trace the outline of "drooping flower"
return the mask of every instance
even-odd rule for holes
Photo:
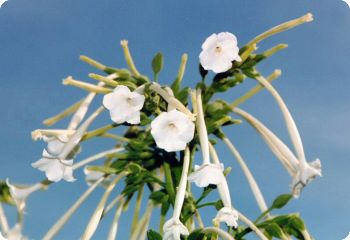
[[[184,235],[186,236],[190,234],[189,233],[188,229],[181,223],[179,219],[175,218],[171,218],[164,224],[163,229],[164,233],[163,238],[163,240],[179,240],[182,238],[179,236]]]
[[[163,112],[152,121],[151,126],[151,133],[158,147],[163,149],[169,152],[180,151],[185,149],[187,143],[193,139],[194,135],[194,131],[195,127],[193,122],[189,119],[187,115],[175,109],[168,112]]]
[[[219,164],[212,163],[208,164],[204,164],[200,166],[196,165],[195,164],[194,171],[188,177],[189,182],[193,182],[199,187],[206,187],[210,184],[212,184],[216,185],[223,182],[224,181],[226,181],[224,174],[223,175],[224,168],[223,164]]]
[[[294,197],[298,198],[303,188],[318,176],[322,176],[321,163],[319,159],[314,160],[316,161],[310,162],[304,166],[300,165],[300,167],[293,179],[292,184],[292,193]]]
[[[41,171],[45,172],[47,179],[53,182],[57,182],[63,179],[69,182],[72,182],[76,180],[73,176],[73,170],[72,168],[73,164],[73,160],[63,160],[51,155],[44,149],[43,152],[42,158],[36,162],[32,163],[32,167],[39,169]]]
[[[226,32],[220,32],[222,33],[215,34],[215,33],[208,37],[202,45],[202,51],[199,56],[200,62],[202,66],[205,70],[211,70],[215,72],[215,73],[219,73],[224,72],[228,70],[232,67],[232,61],[241,61],[239,54],[239,49],[237,45],[237,38],[232,33]]]
[[[140,124],[140,111],[144,105],[145,97],[137,92],[131,92],[129,88],[125,86],[117,86],[112,93],[106,94],[103,99],[103,103],[104,107],[110,111],[110,116],[112,120],[116,123],[120,124],[126,122],[132,124]]]
[[[33,163],[32,162],[32,167],[37,168],[41,171],[45,172],[46,176],[50,181],[57,182],[63,179],[69,182],[75,181],[73,175],[73,171],[72,167],[73,163],[73,159],[79,150],[79,146],[77,146],[68,154],[67,159],[61,159],[60,155],[68,142],[69,138],[65,135],[59,135],[61,136],[47,137],[42,138],[47,142],[47,148],[43,150],[42,157],[41,159]]]
[[[303,188],[318,176],[322,176],[321,163],[319,159],[312,162],[307,162],[305,159],[304,151],[299,151],[300,158],[297,158],[293,152],[270,130],[263,124],[253,116],[239,108],[236,108],[232,110],[244,118],[256,129],[266,142],[272,151],[281,162],[288,171],[293,178],[291,186],[293,197],[298,198]],[[297,149],[302,149],[302,145],[300,140],[295,142],[298,145]],[[295,130],[290,132],[292,132],[298,135],[297,130]],[[288,123],[292,122],[288,119]]]
[[[20,211],[23,211],[25,207],[25,202],[28,196],[32,193],[39,190],[44,188],[45,187],[43,184],[39,183],[29,186],[22,187],[13,185],[14,184],[10,184],[9,179],[7,179],[6,182],[9,188],[10,193],[12,198]]]
[[[238,227],[238,222],[237,224],[238,218],[238,214],[236,210],[234,208],[230,207],[222,207],[218,212],[214,220],[218,221],[219,222],[225,222],[227,225],[228,226],[236,228]]]

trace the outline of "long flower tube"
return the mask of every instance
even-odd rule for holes
[[[180,235],[188,235],[189,233],[186,227],[181,223],[180,218],[181,211],[185,197],[189,167],[190,161],[190,152],[188,148],[189,147],[186,147],[183,162],[183,167],[181,176],[178,188],[176,195],[173,214],[172,218],[171,218],[164,224],[163,228],[164,234],[163,239],[166,240],[178,239],[180,240]]]
[[[264,240],[268,240],[268,239],[255,224],[244,215],[242,213],[238,212],[239,218],[242,222],[244,222],[247,226],[253,230],[260,239]]]
[[[9,228],[8,222],[6,217],[5,212],[3,208],[1,202],[0,205],[0,224],[2,232],[5,234],[8,232]]]
[[[43,240],[48,240],[53,239],[53,238],[62,228],[70,218],[75,212],[82,204],[87,198],[98,186],[104,179],[105,178],[101,178],[101,179],[97,181],[88,188],[81,196],[69,209],[48,231],[43,238]]]
[[[299,161],[287,146],[275,135],[266,127],[260,122],[251,115],[239,108],[234,108],[232,111],[236,113],[246,119],[260,134],[266,142],[272,151],[276,156],[282,163],[286,168],[293,178],[291,186],[293,196],[297,198],[300,194],[303,188],[314,179],[318,176],[322,176],[321,163],[319,158],[312,162],[307,162],[303,164]]]
[[[257,183],[253,176],[253,175],[245,162],[236,148],[230,140],[226,137],[226,136],[222,138],[223,141],[227,146],[233,155],[235,157],[247,179],[254,196],[259,207],[261,211],[261,212],[265,212],[268,208],[265,200]]]
[[[201,91],[199,88],[194,94],[192,91],[192,97],[193,105],[197,105],[194,107],[195,113],[197,116],[196,122],[198,135],[199,135],[200,144],[202,152],[203,160],[202,165],[195,165],[194,170],[189,176],[188,179],[190,182],[194,182],[198,187],[205,187],[211,184],[216,185],[226,180],[223,174],[224,167],[221,163],[217,164],[218,163],[210,163],[210,157],[209,146],[207,129],[205,123],[203,108],[202,103]]]
[[[262,76],[260,76],[256,77],[256,79],[259,83],[263,85],[271,94],[275,99],[279,106],[283,114],[289,134],[299,160],[302,165],[306,164],[306,160],[302,142],[300,135],[294,120],[287,107],[283,99],[282,98],[272,85]]]
[[[111,226],[108,236],[107,240],[115,240],[117,235],[119,219],[120,219],[121,214],[125,200],[123,199],[122,199],[116,209],[116,210]]]

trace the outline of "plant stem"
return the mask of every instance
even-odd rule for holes
[[[261,84],[258,84],[258,85],[249,90],[249,91],[240,97],[230,104],[231,109],[232,108],[236,107],[249,99],[255,95],[259,92],[264,88]],[[277,69],[267,78],[267,81],[271,82],[276,79],[281,75],[281,70]]]
[[[2,205],[1,201],[0,203],[0,225],[3,233],[6,234],[8,232],[9,228],[8,222],[3,208]]]
[[[75,80],[70,76],[68,77],[62,81],[63,85],[68,85],[77,87],[87,91],[96,93],[101,94],[106,94],[112,92],[112,90],[110,89],[99,86],[92,84],[76,80]]]
[[[169,163],[165,162],[164,163],[164,170],[166,182],[166,189],[169,195],[169,197],[172,205],[175,201],[175,195],[173,182],[171,174],[171,171]]]
[[[107,67],[99,62],[88,57],[83,55],[81,55],[80,57],[80,61],[81,60],[98,69],[104,71]]]
[[[76,111],[84,100],[86,98],[83,98],[58,114],[50,118],[44,120],[43,123],[44,124],[48,126],[50,126],[54,124],[64,118],[70,115]]]
[[[108,236],[107,240],[115,240],[116,238],[118,228],[118,224],[121,214],[123,208],[124,200],[125,199],[122,199],[116,210],[111,226]]]
[[[140,187],[142,188],[138,191],[137,199],[135,205],[134,213],[131,227],[131,231],[132,233],[135,229],[139,219],[139,214],[141,206],[143,193],[144,187]]]
[[[118,126],[117,124],[109,124],[107,125],[102,127],[88,132],[83,135],[85,136],[83,136],[81,141],[83,141],[87,140],[96,136],[98,136],[105,133],[109,130],[114,128]]]
[[[234,239],[231,235],[219,228],[215,227],[205,227],[207,228],[203,228],[202,231],[203,233],[207,233],[216,234],[220,236],[223,240],[234,240]]]

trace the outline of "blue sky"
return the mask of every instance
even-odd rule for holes
[[[258,69],[267,75],[277,68],[282,69],[283,75],[274,84],[284,98],[297,122],[305,145],[307,157],[312,160],[318,157],[322,160],[324,177],[318,179],[305,189],[300,199],[293,201],[286,211],[300,211],[315,239],[342,239],[350,230],[349,216],[350,212],[348,201],[350,197],[348,170],[350,166],[349,151],[350,144],[349,75],[350,10],[342,0],[295,1],[265,0],[169,1],[66,0],[8,0],[0,10],[0,127],[0,148],[2,156],[0,162],[0,179],[9,177],[12,182],[33,183],[42,179],[43,175],[29,165],[39,159],[44,144],[30,139],[30,131],[42,127],[41,121],[63,109],[83,96],[84,92],[61,84],[61,80],[70,74],[78,79],[87,80],[87,74],[96,71],[77,59],[82,53],[110,65],[125,67],[119,41],[127,38],[137,66],[142,73],[151,74],[150,62],[155,52],[162,51],[164,55],[165,67],[159,78],[162,83],[170,83],[175,77],[182,53],[187,52],[189,56],[188,67],[183,81],[192,87],[199,78],[197,69],[200,47],[205,38],[214,32],[228,31],[236,34],[240,47],[256,35],[277,24],[303,15],[308,12],[313,12],[315,21],[271,38],[259,45],[259,50],[267,49],[279,43],[289,43],[289,48],[261,64]],[[227,129],[227,133],[237,146],[253,172],[268,201],[281,193],[288,192],[289,178],[265,145],[247,123]],[[62,183],[53,185],[49,191],[36,194],[29,198],[24,233],[38,240],[55,221],[81,193],[86,187],[81,173],[76,173],[78,181],[72,184]],[[233,165],[229,180],[234,204],[251,218],[257,216],[258,211],[246,182],[239,168],[224,146],[220,146],[221,156],[226,166]],[[267,92],[263,92],[241,107],[251,112],[274,130],[284,141],[288,139],[281,114],[275,102]],[[85,204],[62,231],[57,239],[78,239],[101,194],[100,189]],[[78,160],[92,153],[112,147],[111,141],[94,141],[83,146],[84,152],[78,156]],[[252,79],[223,96],[228,100],[233,100],[253,85]],[[120,234],[128,234],[127,224],[133,211],[131,207],[122,217]],[[105,239],[109,224],[107,219],[96,234],[96,239]],[[104,115],[99,124],[108,122],[108,115]],[[214,213],[209,211],[206,215],[209,220]],[[65,127],[64,122],[57,127]]]

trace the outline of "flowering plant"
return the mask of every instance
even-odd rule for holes
[[[74,213],[97,187],[105,187],[104,192],[84,230],[81,239],[91,239],[103,218],[115,207],[115,212],[107,239],[116,239],[119,217],[127,210],[132,199],[136,198],[129,239],[176,239],[246,239],[248,234],[255,234],[261,239],[292,239],[313,239],[298,213],[277,215],[272,210],[283,208],[293,197],[298,198],[304,187],[321,174],[321,163],[318,159],[312,162],[307,161],[298,129],[284,101],[270,82],[282,75],[279,69],[266,78],[257,69],[257,64],[288,46],[282,43],[261,53],[256,53],[258,43],[275,34],[313,20],[311,13],[279,25],[259,35],[240,49],[235,34],[227,32],[210,35],[202,45],[202,51],[199,55],[201,79],[193,90],[182,84],[188,55],[183,54],[177,76],[169,87],[157,80],[163,66],[163,58],[161,53],[156,54],[152,61],[153,79],[138,72],[133,60],[126,40],[121,41],[128,69],[108,67],[86,56],[81,56],[81,60],[100,70],[103,74],[90,73],[89,77],[99,82],[94,84],[76,80],[68,76],[62,83],[89,91],[88,95],[57,115],[44,121],[45,125],[50,126],[72,114],[71,120],[66,129],[37,129],[31,134],[34,140],[43,139],[47,144],[40,159],[31,165],[45,173],[45,180],[25,187],[6,180],[0,182],[0,213],[1,239],[27,239],[23,235],[23,218],[28,196],[39,190],[48,190],[50,185],[63,180],[70,182],[75,182],[74,172],[83,166],[88,188],[58,221],[43,236],[44,240],[53,239]],[[266,202],[253,175],[239,152],[223,131],[226,126],[240,124],[242,120],[250,124],[257,132],[292,177],[290,194],[281,194],[270,205]],[[246,177],[254,197],[261,211],[255,220],[251,220],[243,214],[243,206],[233,206],[226,176],[230,174],[231,168],[225,168],[216,149],[218,141],[224,143],[237,161]],[[269,91],[281,110],[293,147],[289,147],[261,122],[238,106],[265,88]],[[76,162],[84,142],[103,137],[115,142],[114,147]],[[217,98],[218,93],[229,91],[248,79],[257,80],[256,86],[231,103]],[[14,205],[18,212],[18,222],[10,228],[2,204]],[[89,127],[105,111],[109,111],[110,123],[93,130]],[[201,218],[201,210],[212,206],[218,210],[210,224]],[[160,208],[158,231],[150,229],[150,221],[154,208]],[[91,104],[98,94],[103,96],[103,100],[97,100],[101,106],[87,116]],[[215,190],[220,198],[212,203],[206,199]],[[118,187],[122,192],[113,201],[108,198]],[[198,197],[192,190],[192,182],[202,190]],[[126,131],[122,136],[111,131],[117,127]],[[147,205],[141,216],[141,203],[147,199]],[[211,81],[209,71],[215,72]],[[231,118],[231,113],[242,119]],[[202,157],[195,155],[200,150]],[[106,160],[98,164],[101,159]]]

